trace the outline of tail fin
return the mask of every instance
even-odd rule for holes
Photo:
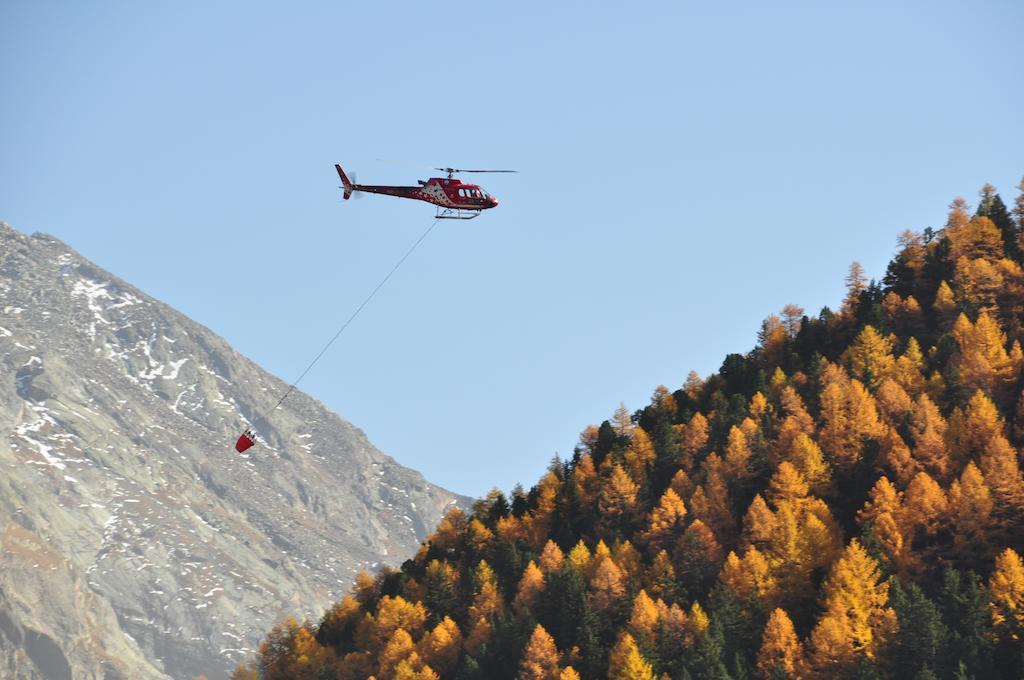
[[[343,197],[346,201],[350,198],[354,189],[354,185],[352,184],[342,168],[339,164],[335,164],[335,167],[343,185]]]

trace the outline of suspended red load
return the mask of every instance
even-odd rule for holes
[[[237,452],[242,453],[252,447],[255,443],[255,435],[250,430],[246,430],[238,439],[235,446]]]

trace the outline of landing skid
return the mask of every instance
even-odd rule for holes
[[[481,210],[469,210],[453,208],[437,208],[436,219],[454,219],[467,220],[472,219],[480,215]]]

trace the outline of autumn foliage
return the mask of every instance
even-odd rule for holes
[[[860,264],[849,268],[846,294],[836,313],[826,308],[813,318],[793,304],[765,320],[753,351],[727,356],[719,371],[703,379],[693,372],[676,391],[657,387],[648,405],[632,413],[622,406],[606,422],[586,427],[570,460],[556,459],[532,490],[494,491],[467,510],[452,509],[414,557],[397,569],[358,577],[350,595],[329,609],[319,623],[286,620],[268,633],[254,660],[240,666],[235,677],[420,679],[761,678],[1024,678],[1024,482],[1021,451],[1024,436],[1024,194],[1012,214],[988,184],[973,215],[964,199],[954,200],[944,229],[900,235],[899,250],[881,281],[869,281]]]

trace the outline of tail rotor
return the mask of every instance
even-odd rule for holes
[[[343,200],[348,200],[354,192],[358,197],[357,185],[349,179],[345,172],[339,164],[335,164],[336,170],[342,182],[343,196]]]

